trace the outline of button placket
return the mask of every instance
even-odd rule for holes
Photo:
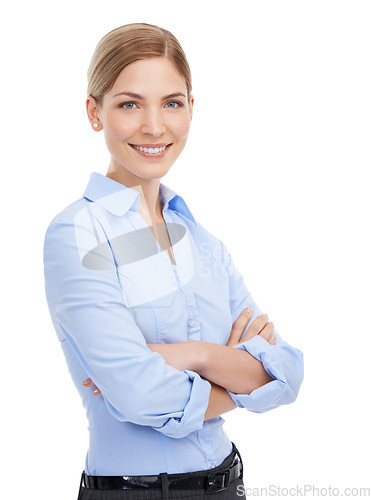
[[[191,328],[195,327],[199,325],[199,320],[196,318],[192,317],[188,319],[188,323]]]
[[[182,267],[178,266],[177,269],[174,265],[174,272],[177,276],[179,274],[177,278],[182,284],[182,291],[186,299],[188,308],[188,312],[189,316],[187,320],[188,332],[188,336],[190,340],[201,340],[201,329],[198,308],[194,292],[192,286],[192,279],[186,279],[185,276],[187,276],[187,271],[184,270],[187,265],[180,257],[180,248],[177,248],[177,251],[175,255],[176,261],[182,263]],[[182,225],[184,223],[181,221]],[[178,221],[175,222],[179,223]],[[193,253],[192,256],[193,259]]]
[[[170,260],[168,256],[164,255],[164,251],[161,248],[159,244],[152,233],[152,237],[156,244],[158,251],[158,255],[160,264],[164,267],[177,287],[182,291],[178,278],[177,280],[173,271],[169,271]],[[126,215],[128,221],[136,232],[138,233],[142,240],[144,244],[148,246],[147,242],[143,238],[138,229],[147,228],[149,232],[150,230],[147,224],[138,212],[134,212],[135,221],[138,222],[139,228],[134,225],[130,218]],[[168,262],[165,262],[164,257],[166,258]],[[171,266],[174,267],[176,266]]]
[[[184,292],[186,296],[188,305],[189,316],[187,321],[188,329],[188,336],[190,340],[201,340],[201,325],[199,317],[198,309],[194,293],[188,283],[184,288]]]

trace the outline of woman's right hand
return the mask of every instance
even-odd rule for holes
[[[241,336],[247,325],[251,319],[253,314],[253,308],[248,308],[243,310],[232,326],[231,333],[226,345],[232,347],[253,338],[255,335],[259,335],[267,341],[270,345],[275,345],[276,339],[275,334],[273,334],[274,325],[272,322],[268,322],[268,315],[264,314],[257,317],[250,325],[241,340]]]
[[[82,385],[85,387],[92,387],[96,388],[92,390],[92,393],[96,396],[100,395],[102,394],[100,390],[95,384],[92,380],[93,379],[89,378],[87,379],[82,381]]]

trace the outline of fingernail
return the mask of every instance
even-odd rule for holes
[[[252,307],[248,307],[246,310],[249,312],[252,312],[253,310],[253,308]]]
[[[272,334],[272,340],[276,340],[276,335],[274,334]]]
[[[82,384],[87,384],[89,381],[89,379],[86,379],[82,381]]]
[[[97,388],[92,391],[94,394],[100,393],[99,392],[99,388],[98,390]]]

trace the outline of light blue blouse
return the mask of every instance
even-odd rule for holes
[[[85,463],[85,472],[90,475],[140,475],[189,472],[218,466],[232,450],[231,442],[223,429],[224,418],[219,417],[203,422],[211,387],[210,383],[191,370],[178,370],[168,365],[160,355],[151,351],[145,343],[173,343],[191,340],[200,340],[225,345],[234,322],[244,308],[251,306],[255,309],[251,322],[262,313],[250,294],[225,245],[196,221],[182,197],[161,183],[160,199],[175,258],[176,266],[161,247],[138,211],[140,193],[97,172],[92,172],[83,196],[56,215],[47,228],[44,245],[45,290],[50,314],[73,380],[87,414],[90,441]],[[260,413],[295,401],[303,376],[303,359],[301,351],[289,345],[275,331],[277,338],[274,347],[258,335],[234,348],[244,349],[260,360],[274,380],[249,394],[230,394],[238,407]],[[80,383],[89,376],[102,391],[102,396],[94,396],[89,388],[84,388]]]

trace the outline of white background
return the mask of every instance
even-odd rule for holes
[[[370,218],[371,2],[354,0],[266,1],[73,1],[59,3],[35,1],[10,3],[1,13],[1,190],[3,286],[1,361],[2,404],[1,445],[3,458],[1,497],[21,499],[33,493],[40,499],[75,499],[88,445],[87,419],[73,384],[48,313],[44,292],[42,253],[44,234],[52,217],[82,195],[91,171],[106,173],[109,159],[102,134],[92,132],[85,113],[86,72],[93,50],[102,36],[115,27],[132,22],[148,22],[171,30],[182,44],[191,65],[195,100],[193,124],[187,147],[163,182],[183,196],[197,219],[226,244],[249,289],[263,311],[267,312],[282,337],[305,352],[305,380],[296,403],[259,416],[240,409],[225,414],[225,430],[243,454],[246,487],[313,485],[317,487],[371,487],[369,476],[369,350]]]

